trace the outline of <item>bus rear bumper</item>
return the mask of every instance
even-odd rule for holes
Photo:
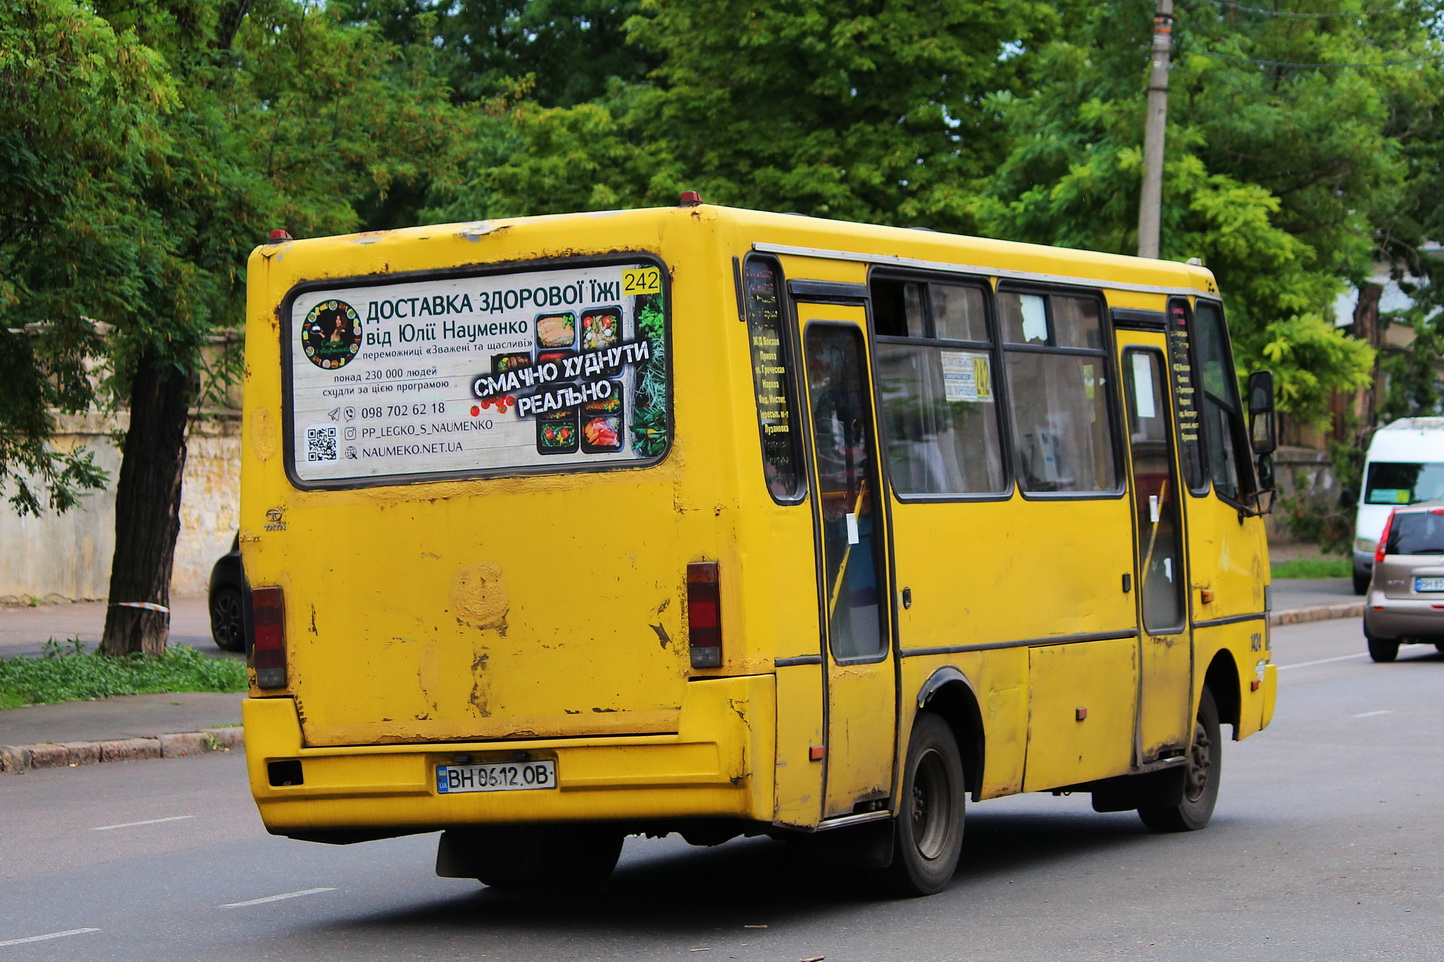
[[[290,698],[250,698],[242,707],[249,779],[264,824],[272,834],[344,841],[490,824],[617,822],[644,824],[678,819],[725,818],[770,822],[773,808],[772,755],[776,712],[772,675],[696,680],[689,683],[677,734],[305,748],[295,701]],[[437,766],[464,763],[527,758],[555,760],[556,788],[442,793],[438,789]]]

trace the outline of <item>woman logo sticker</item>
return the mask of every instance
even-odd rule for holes
[[[361,339],[361,325],[359,315],[347,302],[332,299],[316,305],[307,315],[301,329],[301,341],[306,357],[316,366],[325,369],[339,369],[351,361],[358,352]]]

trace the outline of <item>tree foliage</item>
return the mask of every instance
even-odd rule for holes
[[[139,534],[121,534],[117,564],[148,572],[125,592],[162,596],[200,345],[214,328],[239,325],[245,255],[274,226],[300,236],[529,213],[669,204],[688,187],[714,202],[1126,252],[1135,249],[1152,1],[774,0],[328,0],[16,0],[0,15],[0,484],[21,510],[66,506],[101,479],[83,456],[46,447],[55,412],[81,410],[98,399],[161,406],[130,425],[119,510],[126,531],[166,530],[138,551]],[[1372,351],[1334,326],[1330,305],[1346,283],[1362,281],[1382,256],[1416,281],[1422,306],[1416,356],[1391,362],[1401,382],[1428,377],[1439,344],[1429,305],[1443,300],[1439,262],[1418,255],[1426,240],[1444,237],[1439,0],[1389,6],[1362,0],[1294,0],[1274,8],[1209,0],[1177,0],[1162,218],[1164,257],[1202,259],[1220,278],[1242,366],[1274,366],[1284,410],[1307,421],[1322,418],[1332,394],[1368,381]],[[99,398],[87,359],[98,357],[108,375]],[[148,463],[138,488],[127,488],[126,471]]]
[[[176,103],[175,87],[160,57],[129,35],[67,0],[19,0],[0,20],[0,489],[21,514],[69,507],[81,493],[104,482],[85,452],[54,451],[45,443],[55,427],[53,411],[82,412],[91,400],[85,357],[103,348],[95,325],[121,323],[139,290],[135,278],[147,269],[155,250],[142,240],[153,225],[137,196],[145,169],[157,155],[162,115]]]
[[[1374,262],[1405,234],[1417,242],[1420,228],[1410,224],[1410,184],[1424,166],[1409,164],[1442,88],[1427,8],[1386,15],[1368,12],[1363,2],[1298,3],[1272,17],[1262,7],[1186,0],[1176,6],[1174,65],[1170,81],[1162,245],[1165,258],[1200,257],[1221,279],[1242,366],[1273,365],[1281,377],[1281,408],[1306,421],[1323,419],[1331,392],[1353,390],[1369,381],[1373,352],[1333,328],[1331,304],[1346,282],[1366,279]],[[1031,62],[1032,94],[1009,105],[1011,153],[979,205],[979,218],[987,232],[1030,240],[1128,252],[1136,247],[1136,210],[1141,171],[1140,150],[1150,4],[1140,0],[1097,5],[1065,38],[1047,46]]]

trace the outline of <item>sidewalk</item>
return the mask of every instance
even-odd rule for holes
[[[0,773],[148,758],[166,758],[242,748],[241,709],[244,694],[179,693],[120,697],[56,705],[31,706],[0,712]],[[104,603],[87,602],[26,608],[0,608],[0,657],[41,653],[44,641],[77,638],[93,649],[103,627]],[[1353,594],[1350,578],[1310,580],[1281,580],[1273,583],[1273,625],[1362,616],[1363,599]],[[171,642],[190,645],[218,657],[240,657],[219,652],[210,639],[204,598],[174,598]]]
[[[28,706],[0,712],[0,773],[128,760],[177,757],[243,747],[240,725],[243,694],[176,693],[119,697],[53,705]],[[79,639],[87,650],[95,649],[104,627],[105,602],[78,602],[20,607],[0,607],[0,658],[42,654],[46,642],[52,640],[68,648],[70,639]],[[188,645],[214,657],[240,659],[241,655],[221,652],[210,637],[209,618],[205,596],[173,597],[170,644]]]

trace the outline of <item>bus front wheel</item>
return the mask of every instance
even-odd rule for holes
[[[1169,786],[1165,800],[1139,805],[1138,814],[1147,827],[1156,832],[1194,831],[1204,828],[1210,820],[1217,798],[1221,774],[1222,746],[1219,717],[1215,701],[1210,690],[1205,688],[1201,695],[1193,739],[1184,770],[1177,774],[1175,784]]]
[[[965,779],[958,746],[950,728],[937,714],[921,713],[916,720],[908,745],[898,812],[893,822],[893,859],[882,871],[879,879],[891,893],[903,896],[929,895],[941,891],[952,878],[960,857],[965,811]]]

